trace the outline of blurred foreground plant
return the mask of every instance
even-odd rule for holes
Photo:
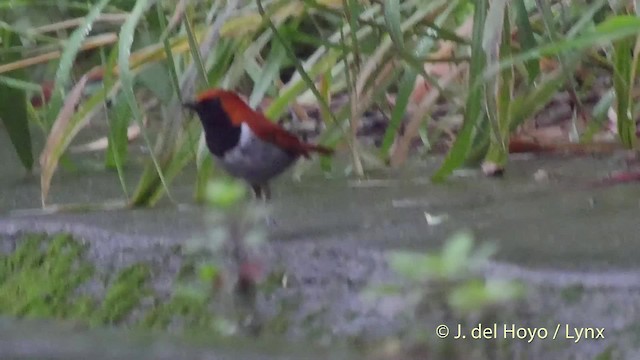
[[[494,247],[486,243],[476,248],[471,234],[461,231],[450,238],[438,254],[423,254],[406,251],[391,251],[387,258],[390,269],[399,276],[400,281],[380,286],[372,286],[365,291],[365,295],[370,298],[397,297],[404,305],[403,314],[411,319],[413,329],[412,336],[401,341],[408,341],[415,345],[425,345],[429,347],[428,353],[442,355],[442,358],[454,358],[474,353],[468,348],[474,346],[472,342],[463,342],[452,339],[459,324],[469,329],[476,323],[497,323],[502,318],[513,320],[514,308],[511,306],[526,295],[526,287],[521,282],[486,277],[479,272],[486,265],[495,251]],[[447,324],[452,332],[446,339],[435,337],[437,324]]]
[[[219,335],[237,334],[245,330],[251,333],[259,332],[265,324],[257,314],[255,301],[266,274],[264,254],[260,252],[265,239],[261,226],[264,222],[265,209],[261,206],[247,201],[245,184],[225,178],[208,183],[206,191],[208,208],[205,219],[209,232],[202,238],[194,239],[181,248],[184,254],[170,254],[181,263],[177,277],[162,264],[157,269],[153,263],[142,260],[118,269],[96,267],[87,256],[91,242],[83,244],[64,233],[49,237],[39,234],[16,239],[15,250],[5,253],[0,246],[0,316],[70,319],[92,326],[109,325],[121,326],[125,325],[164,330],[204,330]],[[152,282],[167,270],[172,277],[169,293],[155,290]],[[104,291],[95,291],[91,284],[104,285]],[[15,241],[0,237],[1,242]],[[108,257],[116,254],[102,254]]]
[[[256,291],[265,277],[265,268],[264,259],[259,256],[266,235],[262,227],[266,213],[264,205],[248,201],[246,187],[242,182],[226,177],[209,181],[206,188],[205,197],[208,208],[205,217],[206,226],[208,231],[205,237],[193,239],[187,243],[183,251],[185,256],[193,260],[193,272],[185,277],[183,284],[177,288],[178,294],[209,303],[216,315],[216,328],[224,334],[235,334],[243,327],[249,327],[249,331],[259,331],[261,324],[255,312]]]

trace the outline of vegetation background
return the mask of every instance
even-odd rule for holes
[[[251,106],[261,108],[274,122],[293,114],[292,127],[320,128],[319,140],[343,150],[351,157],[348,172],[360,177],[375,166],[402,166],[417,144],[423,153],[446,151],[446,156],[434,180],[443,180],[463,164],[482,164],[487,174],[500,173],[507,165],[509,152],[577,148],[605,139],[610,146],[637,147],[635,89],[639,55],[637,3],[633,1],[535,1],[527,0],[381,1],[336,0],[256,1],[96,1],[45,1],[11,0],[0,3],[0,117],[26,170],[40,173],[43,206],[48,198],[52,176],[67,163],[68,150],[81,130],[106,115],[105,138],[92,149],[103,152],[105,170],[118,172],[127,205],[152,206],[166,193],[168,183],[193,160],[199,169],[196,197],[201,199],[211,166],[196,123],[183,121],[189,114],[180,109],[181,100],[206,87],[233,88],[245,95]],[[147,165],[132,193],[124,182],[130,150],[127,144],[139,136],[148,150]],[[563,103],[573,109],[562,125],[538,131],[533,116],[553,102],[560,92],[568,95]],[[363,141],[359,135],[376,115],[383,123],[376,142]],[[33,137],[44,137],[43,146],[34,146]]]

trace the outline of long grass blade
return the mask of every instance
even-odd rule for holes
[[[384,18],[391,38],[396,45],[402,49],[405,49],[404,42],[404,37],[401,28],[400,0],[386,0],[384,4]]]
[[[446,157],[444,162],[433,177],[433,181],[442,181],[457,168],[463,164],[472,145],[474,129],[486,116],[482,108],[483,95],[481,89],[482,84],[480,82],[485,68],[486,60],[484,51],[482,47],[482,40],[484,36],[484,28],[487,14],[488,6],[487,0],[479,0],[475,2],[472,38],[472,50],[471,61],[469,71],[469,87],[470,91],[466,101],[463,125],[457,136],[456,140]]]
[[[508,147],[510,130],[509,123],[509,111],[511,104],[513,89],[513,68],[507,68],[500,73],[498,78],[490,82],[491,86],[487,88],[487,106],[489,118],[493,124],[493,132],[489,149],[485,159],[484,165],[489,165],[488,172],[499,171],[505,168],[508,158]],[[512,45],[511,42],[511,31],[509,15],[506,11],[506,2],[494,1],[487,20],[488,23],[499,24],[500,28],[494,29],[500,33],[494,34],[497,38],[491,39],[487,38],[488,43],[494,42],[499,46],[495,49],[490,45],[486,44],[486,48],[493,48],[495,53],[488,57],[488,64],[496,64],[500,58],[505,58],[510,57]],[[494,6],[501,6],[503,9],[495,9]],[[495,18],[491,19],[492,11]]]
[[[526,51],[530,50],[536,47],[537,43],[535,39],[533,29],[531,25],[525,3],[525,0],[514,0],[514,5],[516,13],[516,23],[518,27],[518,39],[523,50]],[[539,63],[536,59],[532,59],[525,62],[525,66],[527,70],[529,82],[532,83],[540,73],[540,68]]]
[[[410,98],[414,88],[418,74],[418,72],[413,69],[406,69],[399,84],[394,107],[391,113],[391,117],[383,138],[380,150],[381,155],[387,157],[391,146],[396,135],[400,127],[400,124],[406,113]]]
[[[105,168],[115,168],[124,194],[128,199],[128,190],[125,180],[123,167],[127,157],[128,133],[128,127],[131,116],[131,112],[124,99],[122,99],[122,93],[119,93],[114,103],[113,112],[108,115],[109,126],[108,145],[105,158]],[[107,60],[106,68],[103,79],[103,83],[109,88],[113,81],[113,69],[118,57],[118,48],[115,46]]]
[[[275,82],[276,78],[278,78],[281,67],[286,59],[286,51],[280,42],[273,42],[271,49],[264,66],[261,70],[261,75],[255,83],[249,101],[250,106],[255,108],[262,99],[268,90]]]
[[[201,85],[196,87],[200,89],[209,86],[208,78],[206,74],[207,72],[199,49],[199,45],[194,35],[192,23],[190,19],[189,12],[186,12],[184,17],[186,30],[194,65],[197,71],[199,80],[197,83]],[[204,201],[205,197],[206,186],[211,176],[213,165],[210,157],[206,157],[204,161],[196,163],[197,167],[197,174],[194,195],[195,201]]]
[[[627,148],[632,149],[636,142],[636,127],[635,120],[632,116],[632,108],[631,99],[634,86],[632,74],[633,62],[630,56],[634,49],[635,41],[635,37],[628,37],[614,42],[613,61],[614,66],[613,83],[616,96],[616,104],[615,108],[617,117],[617,126],[618,134],[623,145]]]
[[[137,121],[141,129],[144,140],[149,149],[153,149],[142,120],[143,116],[137,102],[133,87],[133,75],[130,68],[130,55],[136,28],[144,13],[149,8],[150,0],[137,0],[132,11],[122,27],[119,36],[120,40],[119,45],[119,63],[120,77],[122,84],[122,90],[125,95],[126,100],[131,110],[134,120]],[[173,201],[163,174],[161,166],[152,150],[150,155],[161,183],[167,193],[168,197]]]
[[[4,124],[8,132],[9,137],[22,164],[30,172],[34,163],[31,137],[27,113],[27,104],[25,91],[9,85],[5,83],[0,83],[0,118]],[[19,44],[20,40],[18,35],[12,32],[4,31],[0,31],[3,36],[5,48]],[[26,72],[22,69],[9,73],[10,79],[14,79],[18,81],[24,81],[26,78]],[[20,53],[6,53],[0,56],[0,62],[9,62],[15,60],[20,57]]]
[[[81,48],[84,40],[90,32],[94,22],[98,19],[102,11],[110,0],[99,0],[91,9],[86,17],[83,25],[76,28],[68,40],[61,56],[58,68],[56,72],[54,83],[54,88],[49,105],[47,120],[47,125],[50,126],[56,118],[62,107],[65,90],[71,79],[71,70],[74,64],[76,56]]]
[[[634,16],[622,15],[620,16],[614,16],[604,21],[593,29],[580,36],[568,39],[560,40],[543,45],[517,55],[509,59],[504,60],[494,66],[489,67],[488,66],[483,77],[488,78],[497,74],[495,73],[519,63],[533,59],[537,59],[543,56],[551,56],[571,50],[582,50],[595,45],[614,41],[632,35],[636,35],[640,26],[640,19]]]
[[[67,147],[73,136],[80,128],[73,123],[75,109],[80,101],[83,91],[88,80],[89,76],[85,74],[69,93],[61,110],[51,129],[46,143],[40,157],[41,171],[41,199],[43,209],[46,205],[46,201],[49,192],[51,179],[57,167],[60,158]]]
[[[172,102],[168,109],[168,116],[163,116],[165,120],[160,134],[157,139],[155,149],[163,160],[163,165],[167,172],[165,179],[169,180],[193,158],[193,149],[185,139],[182,129],[183,109],[179,99],[193,96],[196,90],[197,70],[193,61],[187,68],[180,80],[180,93]],[[165,188],[162,184],[162,180],[159,176],[155,162],[147,166],[142,175],[131,201],[131,206],[147,206],[155,204],[162,196]],[[220,28],[235,10],[238,4],[238,0],[231,0],[226,3],[224,11],[217,17],[211,26],[207,26],[207,31],[200,45],[199,53],[209,55],[220,38]],[[184,50],[189,50],[187,43]],[[174,46],[172,52],[177,53]],[[163,50],[163,55],[167,54]]]

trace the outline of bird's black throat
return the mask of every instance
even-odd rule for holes
[[[233,124],[227,113],[223,109],[219,99],[209,99],[198,104],[193,108],[198,114],[204,130],[207,147],[214,156],[221,157],[229,150],[235,147],[239,142],[241,134],[241,127]]]

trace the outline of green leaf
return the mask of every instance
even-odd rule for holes
[[[391,269],[398,274],[412,281],[424,281],[429,279],[433,274],[433,270],[429,255],[421,254],[405,251],[394,251],[389,253],[387,260]]]
[[[616,104],[617,126],[619,136],[622,143],[626,148],[633,149],[636,142],[636,127],[635,120],[632,115],[631,101],[633,88],[633,61],[630,55],[634,49],[635,42],[635,38],[628,37],[614,42],[613,62],[614,68],[613,81],[616,97]]]
[[[217,85],[224,77],[237,51],[237,45],[234,40],[222,38],[215,48],[214,59],[213,64],[207,75],[210,84]]]
[[[482,42],[484,35],[484,26],[487,14],[487,0],[479,0],[475,2],[472,43],[472,49],[471,62],[469,72],[469,84],[470,92],[466,102],[463,125],[457,136],[456,140],[446,157],[444,162],[433,177],[433,182],[438,182],[442,181],[457,168],[463,164],[471,147],[473,142],[474,128],[483,121],[486,115],[482,108],[483,94],[481,80],[486,64],[485,54],[482,46]]]
[[[27,170],[31,170],[34,162],[31,138],[27,113],[27,103],[25,91],[8,85],[4,83],[0,83],[0,118],[3,122],[7,130],[9,137],[20,160],[23,165]],[[11,31],[0,31],[0,34],[4,33],[3,42],[6,48],[19,45],[20,41],[19,36]],[[18,60],[21,58],[19,53],[8,52],[0,53],[0,63],[6,63]],[[24,81],[26,78],[26,72],[22,69],[10,72],[8,75],[12,79]]]
[[[530,115],[535,113],[549,102],[564,83],[566,78],[562,72],[557,72],[543,81],[538,87],[526,94],[521,95],[514,99],[510,107],[510,130],[514,130],[518,126],[522,124]],[[578,63],[577,56],[573,55],[567,59],[568,68],[563,71],[573,72]]]
[[[252,94],[249,99],[249,103],[251,107],[255,108],[263,98],[269,87],[273,85],[275,80],[279,76],[279,72],[282,65],[286,58],[286,52],[284,46],[279,42],[272,42],[271,50],[267,58],[266,63],[262,69],[260,76],[255,83]]]
[[[410,68],[405,71],[400,81],[397,96],[396,94],[395,105],[391,114],[391,118],[388,126],[385,132],[381,146],[380,152],[382,156],[386,157],[400,126],[400,124],[406,113],[410,98],[415,86],[416,80],[418,73],[415,69]]]
[[[271,119],[277,119],[286,111],[288,104],[296,98],[299,94],[305,90],[305,86],[310,82],[313,84],[309,76],[314,77],[324,73],[330,69],[336,62],[339,56],[338,51],[329,51],[326,55],[319,60],[309,69],[308,73],[303,71],[306,76],[303,76],[303,80],[299,78],[295,81],[290,81],[289,85],[280,91],[279,95],[269,106],[265,111],[265,115]],[[327,113],[332,114],[331,110],[326,103],[320,102],[328,106],[321,106],[321,108],[327,110]],[[322,98],[322,95],[318,93],[319,97]],[[304,70],[300,68],[299,70]]]
[[[156,64],[151,64],[144,69],[138,76],[139,81],[149,90],[153,93],[153,95],[159,99],[161,103],[168,103],[172,100],[174,93],[170,72],[167,66],[163,63],[154,63]]]
[[[389,34],[395,45],[402,49],[405,49],[404,43],[404,39],[403,34],[401,26],[400,0],[386,0],[384,4],[384,18]]]
[[[593,137],[598,131],[598,130],[603,129],[609,119],[608,118],[608,111],[614,102],[615,98],[615,92],[611,89],[604,94],[593,107],[591,115],[591,120],[588,125],[581,138],[581,142],[586,143],[591,142]]]
[[[65,102],[51,130],[48,135],[47,140],[40,156],[41,166],[41,199],[44,206],[49,191],[51,180],[65,151],[74,137],[75,137],[82,127],[86,125],[91,117],[97,110],[99,105],[104,102],[110,91],[113,90],[113,84],[107,84],[101,89],[95,92],[89,99],[84,102],[76,109],[76,107],[80,102],[83,90],[88,80],[88,75],[84,75],[73,88],[65,100]]]
[[[480,310],[488,304],[484,283],[479,280],[474,280],[472,281],[468,281],[457,287],[448,295],[448,301],[450,306],[454,309],[462,313]]]
[[[199,45],[194,32],[190,16],[187,14],[185,14],[185,27],[187,34],[189,45],[190,50],[197,69],[200,80],[200,88],[207,87],[208,85],[208,78],[206,74],[205,66],[200,53]]]
[[[492,132],[490,139],[490,147],[485,157],[485,161],[495,164],[503,168],[506,166],[508,155],[508,142],[510,130],[509,125],[509,109],[512,103],[513,89],[513,68],[506,68],[495,78],[488,81],[489,85],[486,92],[486,105],[488,118],[491,120]],[[511,34],[509,14],[503,6],[501,9],[492,6],[499,4],[506,5],[497,1],[492,3],[490,14],[495,10],[495,19],[488,17],[487,22],[502,24],[501,28],[495,28],[495,42],[500,47],[493,47],[485,42],[485,46],[495,51],[488,61],[488,65],[496,63],[502,58],[510,57],[511,53]],[[501,37],[500,41],[496,40]]]
[[[448,301],[451,307],[460,312],[466,313],[480,310],[488,306],[494,305],[518,299],[524,294],[526,290],[522,284],[513,281],[497,280],[493,280],[485,282],[480,280],[475,280],[466,282],[454,289],[448,297]]]
[[[113,107],[110,112],[109,123],[109,127],[108,148],[106,153],[105,166],[108,168],[119,168],[126,162],[128,142],[127,134],[127,130],[132,114],[131,109],[128,104],[123,93],[119,93],[113,103]]]
[[[246,193],[246,188],[241,182],[233,180],[227,179],[225,180],[221,180],[209,182],[207,186],[206,195],[207,200],[213,205],[224,208],[227,208],[237,203],[242,200]]]
[[[530,50],[508,59],[506,59],[498,64],[488,67],[485,72],[484,77],[487,78],[494,76],[498,72],[515,64],[544,56],[550,56],[555,55],[572,50],[580,50],[600,44],[600,43],[613,41],[624,38],[631,35],[636,35],[640,26],[640,17],[626,16],[614,16],[603,22],[594,29],[581,36],[577,36],[574,38],[556,41],[550,43]],[[569,63],[565,61],[565,66]]]
[[[200,280],[206,282],[210,282],[214,280],[219,275],[220,271],[218,267],[211,264],[204,264],[200,266],[198,273]]]
[[[57,117],[63,105],[63,99],[65,90],[71,79],[71,71],[75,62],[76,56],[80,49],[84,40],[90,32],[95,20],[97,20],[105,6],[109,3],[110,0],[101,0],[93,5],[85,18],[83,24],[75,29],[67,41],[61,56],[54,83],[54,89],[50,100],[47,121],[47,126],[51,126]]]
[[[107,114],[109,125],[108,145],[105,160],[105,168],[116,168],[120,184],[124,194],[128,197],[128,190],[123,169],[123,164],[126,160],[128,145],[127,129],[131,116],[130,111],[127,115],[121,110],[127,106],[125,101],[116,99],[114,102],[113,110]],[[118,47],[113,47],[109,56],[105,61],[104,56],[104,52],[102,53],[103,63],[106,63],[102,84],[105,88],[113,86],[113,72],[118,56]]]
[[[203,155],[200,158],[196,157],[197,161],[197,177],[194,192],[194,197],[197,202],[201,202],[206,199],[206,195],[207,187],[213,172],[214,166],[213,158],[205,145],[203,150],[198,152],[199,155]]]
[[[455,234],[452,238],[450,238],[445,245],[441,255],[441,259],[443,266],[443,275],[448,276],[454,275],[462,270],[466,268],[473,246],[473,238],[470,233],[464,232]]]
[[[127,19],[123,25],[119,34],[118,54],[119,62],[120,77],[122,84],[122,90],[129,105],[134,118],[140,127],[147,148],[151,150],[150,154],[154,168],[158,176],[158,179],[167,193],[169,193],[167,182],[163,173],[162,168],[156,157],[142,122],[142,114],[137,102],[133,88],[134,82],[134,77],[130,68],[130,60],[129,56],[133,42],[136,28],[147,8],[149,8],[150,0],[138,0],[132,10]],[[136,205],[139,199],[135,199],[132,205]]]
[[[529,15],[527,12],[525,4],[525,0],[515,0],[514,3],[516,14],[516,22],[518,29],[517,35],[522,48],[525,51],[535,48],[537,44],[534,36],[533,29],[529,20]],[[532,59],[525,62],[525,66],[527,70],[529,78],[529,83],[533,82],[540,73],[539,61]]]

